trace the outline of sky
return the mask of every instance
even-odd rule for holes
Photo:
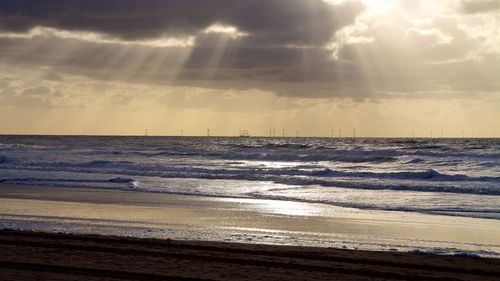
[[[464,136],[489,137],[500,135],[500,0],[150,0],[0,0],[0,134],[50,134],[143,135],[146,129],[151,135],[205,135],[208,127],[213,135],[236,135],[244,128],[252,135],[268,135],[271,128],[288,136],[334,136],[351,136],[355,129],[358,136],[377,137],[433,136],[456,137]]]

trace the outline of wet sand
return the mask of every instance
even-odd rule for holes
[[[488,252],[500,252],[500,221],[494,220],[444,216],[438,216],[399,212],[366,211],[325,205],[275,200],[224,198],[147,193],[113,190],[0,184],[0,227],[48,232],[58,231],[82,234],[99,234],[123,236],[258,243],[364,249],[369,250],[394,250],[407,251],[417,248],[446,248]]]
[[[280,246],[194,241],[179,241],[81,235],[54,234],[0,230],[0,280],[438,280],[500,280],[500,260],[450,256],[424,255],[388,252],[376,252],[304,247]]]

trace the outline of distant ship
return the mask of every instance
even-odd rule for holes
[[[240,130],[239,137],[250,137],[248,130]]]

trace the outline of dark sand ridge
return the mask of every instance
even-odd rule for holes
[[[53,234],[4,230],[0,232],[0,280],[233,280],[237,279],[246,280],[500,280],[500,259],[491,259],[450,256],[423,255],[389,252],[376,252],[317,248],[192,241],[180,241],[109,237],[90,235]]]

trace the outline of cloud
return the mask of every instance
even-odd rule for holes
[[[103,81],[126,81],[147,84],[147,83],[203,87],[217,89],[259,89],[276,92],[282,95],[299,96],[354,96],[369,94],[368,89],[348,91],[350,87],[360,88],[364,85],[352,71],[352,67],[341,62],[334,62],[328,49],[319,47],[297,48],[278,47],[260,48],[240,44],[234,39],[228,39],[224,47],[217,46],[221,35],[205,35],[196,42],[198,46],[191,48],[169,47],[156,48],[149,46],[123,46],[119,44],[103,44],[95,42],[71,40],[55,37],[36,37],[32,39],[0,39],[0,60],[7,64],[29,68],[42,66],[50,69],[49,73],[55,72],[70,75],[80,75]],[[43,78],[54,79],[58,76],[44,74]],[[292,83],[291,88],[287,83]]]
[[[229,25],[249,34],[256,44],[322,44],[329,40],[335,30],[351,22],[361,9],[361,4],[357,2],[350,2],[343,5],[331,5],[322,0],[269,0],[265,1],[255,0],[213,0],[209,1],[187,0],[109,0],[105,1],[91,0],[47,0],[42,2],[31,0],[5,0],[0,3],[0,29],[9,32],[25,32],[39,26],[72,31],[86,31],[104,34],[126,40],[136,40],[156,38],[166,36],[185,36],[194,35],[214,24]]]
[[[196,85],[213,88],[262,89],[288,94],[285,83],[323,81],[331,78],[331,67],[324,64],[332,59],[324,47],[333,37],[336,31],[352,22],[363,9],[361,1],[349,1],[335,5],[322,0],[271,0],[267,1],[253,0],[234,1],[230,0],[197,1],[191,0],[149,0],[141,1],[125,0],[117,1],[73,0],[65,1],[51,0],[40,2],[18,0],[0,2],[0,62],[16,65],[49,67],[54,72],[85,76],[100,80],[116,80],[183,85]],[[305,69],[302,62],[306,56],[309,65]],[[311,95],[325,95],[323,86],[321,91]]]
[[[45,72],[41,77],[42,79],[52,81],[63,81],[64,79],[61,75],[55,72]]]
[[[7,106],[11,105],[19,107],[35,107],[48,108],[52,107],[51,96],[54,94],[51,88],[44,86],[40,85],[38,86],[25,88],[11,87],[6,87],[0,90],[0,100],[3,106]]]
[[[434,15],[442,11],[435,7],[432,16],[409,17],[402,8],[378,14],[360,16],[354,24],[346,27],[339,31],[332,45],[335,60],[352,64],[353,72],[359,75],[358,81],[364,81],[374,97],[384,93],[390,95],[404,92],[406,97],[436,97],[461,98],[467,95],[473,96],[478,92],[500,91],[500,82],[493,75],[499,71],[500,48],[493,43],[500,39],[497,30],[498,25],[493,15],[470,19],[462,16],[456,11],[452,13],[443,11],[443,15]]]
[[[500,1],[498,0],[466,0],[468,1],[463,1],[461,2],[463,10],[465,13],[470,14],[485,13],[500,10]]]
[[[500,91],[500,81],[493,76],[498,70],[500,55],[498,21],[494,13],[470,16],[461,14],[461,0],[431,1],[391,1],[402,5],[386,10],[371,10],[362,7],[359,1],[342,1],[304,0],[244,0],[240,1],[228,0],[200,1],[189,0],[105,1],[38,1],[0,1],[0,41],[0,63],[27,69],[38,69],[43,75],[36,76],[48,81],[66,83],[70,76],[84,76],[95,81],[189,87],[223,90],[258,90],[275,93],[279,96],[329,98],[346,97],[358,100],[406,96],[416,97],[434,95],[463,96],[463,92]],[[118,93],[113,103],[121,105],[130,101]]]

